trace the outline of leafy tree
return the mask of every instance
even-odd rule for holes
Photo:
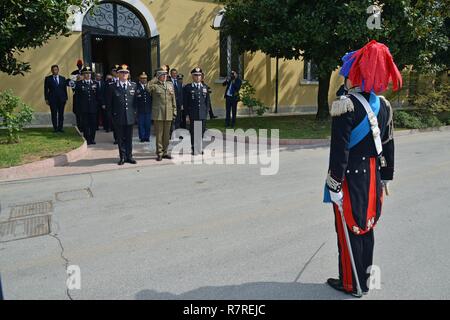
[[[225,0],[226,14],[224,31],[233,36],[234,42],[241,52],[247,51],[254,52],[259,50],[273,57],[279,57],[287,59],[313,59],[317,65],[319,78],[318,109],[317,118],[327,118],[329,113],[328,96],[331,74],[340,65],[342,56],[349,51],[359,48],[372,39],[387,44],[400,68],[406,65],[413,65],[416,69],[431,71],[440,69],[447,58],[448,34],[445,33],[444,22],[448,15],[448,0],[437,1],[429,0],[387,0],[382,2],[382,29],[369,30],[367,26],[367,8],[375,3],[370,0],[352,0],[348,1],[318,0]],[[440,53],[445,58],[435,59]]]
[[[0,71],[12,75],[23,74],[31,70],[30,63],[18,60],[18,56],[24,49],[31,48],[35,48],[40,46],[54,36],[69,36],[69,31],[66,26],[66,22],[68,17],[67,10],[70,5],[81,5],[83,0],[2,0],[0,3]]]

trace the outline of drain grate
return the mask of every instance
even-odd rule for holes
[[[88,188],[82,189],[67,191],[59,192],[55,194],[55,196],[56,200],[64,202],[66,201],[79,200],[85,199],[94,197],[93,196],[92,192],[89,187]]]
[[[51,231],[51,220],[53,209],[53,201],[40,201],[38,202],[23,204],[18,204],[11,206],[9,219],[7,220],[0,221],[0,242],[5,242],[39,236],[49,234]]]
[[[11,207],[10,215],[10,219],[15,219],[33,215],[40,215],[49,213],[53,211],[53,206],[51,201],[42,201],[44,202],[39,202],[21,205],[18,205]]]
[[[0,224],[0,242],[5,242],[9,241],[22,239],[44,235],[49,234],[51,230],[51,215],[44,215],[40,216],[36,216],[2,222]]]

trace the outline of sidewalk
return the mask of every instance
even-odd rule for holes
[[[122,166],[118,166],[119,156],[118,146],[113,144],[113,132],[106,133],[104,130],[98,130],[96,134],[96,145],[91,145],[87,146],[87,152],[83,158],[72,161],[69,160],[68,164],[46,168],[40,168],[31,171],[14,173],[13,177],[0,176],[0,182],[14,181],[27,179],[78,174],[124,169],[129,168],[137,168],[149,166],[173,165],[176,163],[172,160],[164,159],[160,162],[156,161],[156,140],[153,134],[148,142],[141,143],[138,137],[138,131],[135,127],[133,134],[133,156],[137,163],[136,165],[126,163]],[[233,154],[225,154],[226,157],[233,157]],[[203,156],[196,156],[195,159],[201,159]],[[219,152],[218,155],[224,155]],[[203,159],[207,158],[206,154]],[[171,146],[169,146],[169,154]]]
[[[171,160],[164,160],[160,162],[156,162],[155,147],[155,137],[151,136],[151,142],[141,143],[137,136],[137,129],[134,133],[133,144],[133,154],[138,163],[137,165],[126,164],[122,166],[117,165],[119,158],[118,146],[113,144],[113,136],[112,132],[108,133],[102,130],[98,130],[96,136],[97,145],[90,145],[85,156],[81,159],[74,161],[69,161],[69,164],[62,166],[57,166],[50,168],[36,170],[31,173],[18,174],[12,179],[5,179],[0,176],[0,181],[10,181],[34,178],[75,174],[103,171],[132,167],[139,167],[159,164],[157,165],[171,164]]]

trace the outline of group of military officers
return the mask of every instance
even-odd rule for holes
[[[187,129],[187,123],[186,118],[189,116],[192,153],[194,155],[202,153],[201,142],[193,138],[201,139],[206,129],[206,122],[208,114],[213,118],[210,95],[211,89],[203,82],[204,74],[200,67],[196,67],[191,72],[193,82],[184,86],[176,69],[169,70],[168,65],[155,71],[154,78],[148,81],[148,76],[144,73],[140,74],[138,84],[129,80],[130,72],[127,65],[117,65],[104,82],[100,79],[92,80],[92,69],[87,66],[80,70],[80,76],[74,86],[74,112],[77,116],[77,126],[82,129],[85,139],[89,145],[96,144],[95,139],[99,116],[103,118],[103,126],[107,132],[111,127],[114,137],[114,143],[118,145],[120,158],[118,165],[126,163],[137,164],[132,155],[132,145],[133,127],[137,120],[139,131],[139,138],[141,142],[149,142],[152,120],[155,127],[157,161],[173,158],[168,153],[169,142],[173,130],[180,128]],[[195,122],[199,122],[201,133],[195,134]]]

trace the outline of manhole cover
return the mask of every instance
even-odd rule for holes
[[[44,202],[39,202],[21,205],[18,205],[11,207],[10,215],[10,219],[22,218],[23,217],[34,215],[39,215],[46,214],[53,211],[52,201],[42,201]]]
[[[79,200],[93,197],[93,195],[89,187],[84,189],[75,190],[59,192],[55,194],[56,200],[61,201],[66,201]]]
[[[42,216],[36,216],[20,219],[12,220],[0,223],[0,242],[4,242],[39,236],[49,234],[51,230],[50,228],[51,224],[51,215],[44,215]]]

